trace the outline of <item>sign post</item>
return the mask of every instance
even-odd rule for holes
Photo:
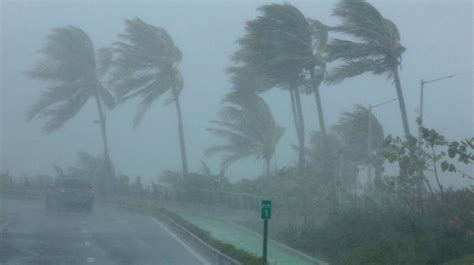
[[[272,210],[272,201],[268,200],[262,200],[261,205],[261,217],[264,221],[263,242],[263,256],[262,254],[263,260],[263,265],[267,265],[267,252],[268,232],[268,220],[271,219]]]

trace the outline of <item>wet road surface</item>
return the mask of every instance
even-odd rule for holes
[[[53,214],[46,214],[43,202],[12,200],[0,199],[0,260],[0,264],[11,265],[35,264],[40,265],[61,265],[98,264],[102,265],[115,264],[123,265],[128,264],[146,265],[150,264],[177,265],[197,265],[206,264],[206,262],[152,217],[122,212],[117,210],[104,207],[98,207],[90,214],[69,210]]]

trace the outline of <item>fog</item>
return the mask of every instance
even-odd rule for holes
[[[124,20],[138,17],[150,24],[165,28],[184,55],[179,68],[184,78],[184,89],[181,95],[184,126],[190,172],[198,171],[204,159],[216,173],[219,169],[218,159],[204,157],[205,149],[219,141],[206,131],[210,120],[216,119],[221,100],[231,87],[224,69],[232,65],[230,57],[238,47],[234,42],[244,34],[244,22],[257,16],[256,8],[263,4],[279,1],[133,1],[67,1],[1,1],[1,72],[0,173],[9,169],[14,176],[33,175],[42,173],[53,174],[53,165],[67,166],[74,164],[79,150],[99,155],[102,151],[99,125],[92,122],[97,119],[97,111],[92,100],[62,128],[48,135],[41,132],[42,118],[27,122],[24,115],[40,94],[46,83],[28,79],[24,73],[32,67],[39,57],[36,52],[45,45],[47,35],[52,28],[71,25],[79,27],[88,34],[97,48],[110,46],[124,30]],[[403,44],[407,49],[403,56],[401,76],[411,131],[416,132],[415,120],[418,114],[420,80],[455,74],[454,78],[427,85],[425,92],[425,108],[424,125],[429,128],[436,128],[450,140],[459,140],[473,135],[473,104],[472,37],[473,13],[471,1],[388,1],[371,1],[378,10],[398,26]],[[162,170],[180,170],[180,161],[175,110],[172,105],[165,107],[158,101],[149,109],[140,125],[134,130],[132,124],[137,108],[137,101],[131,100],[107,112],[108,130],[111,157],[117,171],[154,180]],[[328,127],[334,125],[342,112],[352,110],[354,104],[375,104],[397,97],[392,82],[384,77],[366,74],[335,85],[322,85],[320,89]],[[276,90],[262,94],[269,105],[278,124],[286,128],[286,132],[279,144],[273,162],[273,168],[296,164],[297,154],[292,146],[297,144],[296,133],[292,125],[291,108],[287,94]],[[309,17],[313,17],[329,25],[335,25],[337,20],[331,15],[332,1],[288,1]],[[398,104],[395,102],[374,110],[374,114],[381,122],[387,135],[403,136]],[[232,180],[255,177],[263,172],[261,163],[253,159],[246,159],[231,166],[226,175]],[[313,96],[304,95],[303,104],[307,132],[319,129]],[[463,180],[456,177],[443,182],[462,186]]]
[[[75,264],[286,265],[455,265],[474,264],[474,176],[473,1],[343,0],[281,1],[131,1],[18,1],[0,0],[0,110],[0,264]]]

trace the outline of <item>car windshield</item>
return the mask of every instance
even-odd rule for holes
[[[0,265],[382,265],[474,265],[474,165],[473,0],[66,0],[0,0]]]

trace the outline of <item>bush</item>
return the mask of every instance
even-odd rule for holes
[[[473,222],[474,206],[472,191],[466,190],[445,192],[444,201],[431,204],[427,202],[422,212],[414,212],[400,206],[387,208],[353,209],[344,209],[337,214],[330,216],[322,225],[293,226],[284,230],[278,235],[279,239],[291,245],[308,253],[322,253],[334,265],[376,265],[380,264],[401,265],[436,265],[474,252]]]

